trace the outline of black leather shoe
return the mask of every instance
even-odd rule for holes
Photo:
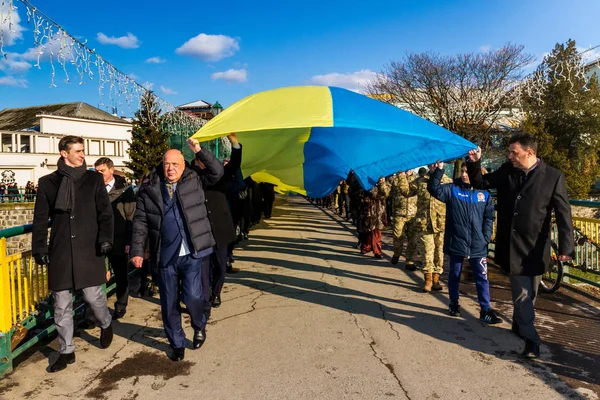
[[[103,349],[104,349],[108,348],[111,344],[113,339],[113,336],[112,321],[110,325],[106,328],[101,328],[100,344]]]
[[[212,299],[211,303],[213,308],[217,308],[221,305],[221,301],[220,296],[216,296]]]
[[[376,253],[375,255],[374,253],[374,258],[377,259],[382,259],[382,255],[378,253]]]
[[[112,317],[112,321],[117,320],[125,316],[126,314],[126,310],[120,311],[115,310]]]
[[[417,268],[416,268],[415,264],[411,263],[409,263],[405,265],[405,269],[408,271],[416,271]]]
[[[540,355],[540,347],[538,343],[533,342],[529,340],[526,340],[525,344],[525,348],[523,352],[522,354],[521,352],[521,357],[528,359],[534,359],[539,357]]]
[[[203,330],[196,331],[194,332],[193,343],[193,348],[195,349],[199,349],[204,343],[206,339],[206,333],[205,329],[201,329]]]
[[[391,264],[394,265],[396,265],[397,264],[399,260],[399,256],[394,255],[391,260]]]
[[[172,361],[176,362],[183,361],[185,357],[185,348],[173,348],[172,351],[171,355],[169,357]]]
[[[60,354],[58,358],[49,368],[49,372],[53,373],[56,372],[66,369],[67,365],[75,363],[75,353],[71,353],[69,354]]]
[[[231,264],[228,262],[226,265],[226,273],[233,274],[231,273],[236,273],[240,270],[236,268],[233,268]]]

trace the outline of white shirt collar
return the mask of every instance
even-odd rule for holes
[[[106,188],[107,192],[111,192],[110,191],[114,186],[115,182],[115,178],[113,178],[107,185],[106,183]]]

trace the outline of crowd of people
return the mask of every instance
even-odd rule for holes
[[[191,319],[193,350],[202,347],[206,340],[206,325],[212,309],[221,306],[221,293],[227,272],[233,273],[233,250],[237,242],[248,238],[249,226],[272,216],[274,185],[254,182],[241,174],[242,147],[235,134],[231,134],[232,156],[222,162],[192,138],[187,143],[196,156],[192,163],[186,162],[180,150],[172,149],[164,154],[162,162],[145,175],[136,189],[115,173],[113,161],[104,157],[94,162],[94,170],[87,169],[83,138],[67,135],[60,140],[58,170],[40,179],[36,198],[32,235],[32,253],[37,263],[48,266],[48,284],[53,297],[54,315],[60,348],[58,357],[49,368],[50,372],[60,371],[75,362],[73,292],[80,291],[87,306],[83,327],[100,326],[100,346],[105,349],[113,343],[112,321],[125,317],[130,293],[129,265],[139,270],[142,281],[139,285],[142,293],[148,274],[158,287],[164,329],[172,350],[169,356],[174,362],[184,360],[187,342],[181,319],[183,302]],[[416,256],[421,257],[425,292],[442,290],[440,279],[444,266],[444,254],[449,256],[449,315],[460,315],[459,284],[463,263],[466,258],[474,272],[482,322],[493,324],[501,322],[492,309],[487,274],[487,249],[491,240],[495,216],[494,203],[488,189],[497,189],[496,262],[510,273],[514,306],[513,331],[525,339],[524,357],[538,357],[540,339],[534,326],[534,305],[541,276],[549,264],[549,234],[553,211],[559,231],[559,259],[565,261],[573,256],[574,250],[571,216],[563,174],[537,158],[537,144],[531,135],[517,134],[510,140],[509,161],[493,173],[482,173],[480,149],[471,151],[463,164],[460,177],[453,181],[444,174],[444,165],[441,161],[419,170],[417,175],[404,171],[379,180],[373,188],[366,190],[352,172],[331,195],[324,199],[311,199],[319,205],[334,207],[339,215],[352,220],[357,227],[360,252],[382,259],[382,230],[392,221],[394,238],[392,264],[396,265],[404,255],[406,271],[416,271]],[[107,258],[114,272],[117,289],[113,315],[109,311],[102,286],[111,277],[104,266]],[[50,240],[46,229],[51,219]]]
[[[481,149],[472,150],[461,164],[460,176],[453,180],[444,174],[444,163],[439,161],[419,170],[415,177],[411,171],[402,171],[387,177],[382,177],[372,189],[366,191],[352,172],[330,195],[320,199],[308,199],[317,205],[330,208],[353,222],[357,229],[358,241],[355,247],[360,249],[361,254],[373,254],[376,259],[382,259],[382,230],[391,224],[393,239],[393,252],[391,263],[395,266],[404,255],[404,269],[415,272],[417,256],[421,258],[424,277],[423,292],[442,291],[440,277],[444,269],[444,255],[448,256],[448,286],[449,298],[448,313],[452,316],[460,316],[459,283],[465,258],[473,272],[480,308],[480,322],[497,324],[502,322],[491,308],[487,264],[488,246],[491,241],[497,211],[497,226],[495,238],[495,262],[509,274],[514,307],[512,331],[525,340],[524,358],[538,358],[540,338],[534,325],[535,314],[534,307],[541,278],[550,265],[550,233],[552,217],[556,219],[559,235],[559,261],[567,261],[575,255],[572,222],[564,175],[559,171],[545,164],[537,155],[537,142],[531,134],[517,133],[510,140],[508,161],[495,171],[486,171],[481,165]],[[496,206],[489,191],[495,188],[497,195]]]
[[[249,228],[264,218],[271,218],[274,199],[274,185],[254,182],[250,177],[244,179],[241,172],[242,146],[233,133],[229,138],[232,145],[231,157],[221,162],[195,140],[189,140],[188,145],[195,155],[193,163],[186,162],[181,151],[172,149],[165,153],[162,162],[146,174],[137,186],[133,186],[123,177],[116,174],[113,161],[103,156],[95,162],[93,171],[86,166],[83,138],[75,136],[64,136],[59,143],[60,158],[55,172],[41,178],[36,198],[32,235],[32,253],[37,263],[48,266],[48,284],[53,298],[54,316],[59,342],[59,356],[49,367],[49,372],[58,372],[75,362],[73,306],[73,292],[81,291],[86,307],[85,318],[79,325],[80,330],[100,326],[100,346],[108,349],[113,339],[112,321],[126,317],[130,292],[142,297],[148,287],[158,286],[164,328],[172,350],[169,357],[176,362],[185,358],[186,336],[181,323],[182,302],[190,316],[193,329],[192,348],[199,349],[206,340],[206,324],[212,309],[221,306],[221,295],[226,273],[235,273],[233,251],[236,244],[248,238]],[[110,314],[102,287],[111,277],[105,266],[106,259],[110,264],[116,284],[114,312]],[[138,269],[138,282],[130,282],[130,267]],[[50,238],[48,242],[47,223],[51,219]]]
[[[9,183],[0,182],[0,202],[19,202],[23,201],[28,202],[32,202],[35,200],[35,196],[37,192],[37,185],[30,181],[29,180],[24,188],[19,187],[16,181],[15,182]]]

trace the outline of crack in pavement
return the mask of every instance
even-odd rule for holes
[[[354,313],[354,310],[347,297],[342,295],[348,313],[352,318],[356,326],[359,330],[364,339],[368,342],[373,356],[389,371],[396,381],[398,385],[404,393],[407,399],[411,400],[407,390],[406,389],[400,379],[397,375],[392,364],[384,362],[384,357],[379,355],[378,351],[375,348],[376,343],[370,334],[367,336],[368,329],[361,327],[357,317]],[[345,288],[337,269],[329,263],[327,259],[327,264],[333,271],[337,282],[340,288]],[[389,322],[385,317],[381,303],[375,302],[382,310],[382,314],[385,321],[389,323]],[[392,328],[396,333],[399,339],[400,339],[399,333]]]
[[[258,296],[257,296],[253,299],[252,300],[251,306],[251,310],[244,312],[232,315],[229,316],[221,319],[210,321],[207,323],[210,325],[215,325],[226,320],[237,317],[239,316],[248,314],[256,310],[256,304],[259,298],[266,294],[265,293],[261,291]]]

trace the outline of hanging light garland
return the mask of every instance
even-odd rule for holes
[[[14,0],[21,3],[25,8],[28,23],[33,25],[33,41],[36,61],[34,66],[41,70],[41,62],[49,62],[51,70],[51,76],[50,87],[56,87],[57,73],[64,74],[66,82],[70,83],[75,76],[81,86],[88,80],[97,80],[100,105],[114,109],[119,109],[125,104],[133,111],[139,108],[146,93],[152,91],[148,84],[140,84],[128,76],[87,46],[87,41],[83,42],[72,35],[27,0]],[[167,124],[170,128],[194,133],[204,125],[205,120],[178,110],[175,106],[154,94],[156,101],[163,113],[159,120],[151,121],[156,127],[160,124]],[[8,55],[4,50],[4,46],[11,44],[11,40],[17,33],[13,15],[19,11],[12,0],[0,0],[0,55],[6,59]],[[75,74],[69,74],[69,66],[75,69]],[[104,98],[108,98],[108,105],[103,103]]]
[[[536,70],[525,78],[515,86],[516,101],[520,103],[523,98],[528,98],[533,99],[541,104],[544,103],[543,99],[546,88],[549,83],[554,81],[556,85],[562,82],[568,82],[570,85],[569,92],[574,96],[583,91],[589,90],[589,85],[592,75],[587,72],[594,67],[600,69],[600,58],[595,57],[591,51],[600,47],[600,45],[585,50],[580,53],[581,59],[574,63],[563,61],[556,65],[551,74],[547,69]]]

